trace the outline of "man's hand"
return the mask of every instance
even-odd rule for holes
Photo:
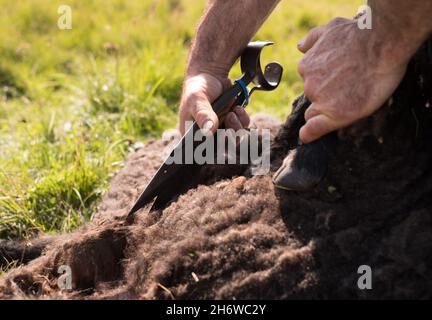
[[[300,42],[298,47],[305,55],[298,67],[300,73],[304,80],[304,92],[312,103],[305,114],[306,124],[300,129],[300,139],[305,143],[311,142],[330,132],[349,125],[361,118],[368,116],[378,109],[394,92],[404,75],[408,62],[421,45],[432,34],[432,20],[430,16],[432,9],[432,1],[413,0],[409,1],[401,0],[384,1],[368,0],[372,16],[372,29],[360,29],[356,20],[338,18],[323,26],[312,30],[305,39]]]
[[[222,1],[208,1],[208,6],[205,13],[201,19],[190,53],[184,81],[179,114],[180,121],[179,126],[181,132],[185,133],[185,121],[196,120],[200,128],[215,131],[218,127],[218,119],[211,107],[211,103],[226,89],[232,84],[227,77],[231,68],[258,29],[280,0],[224,0]],[[226,127],[237,130],[249,126],[249,117],[244,109],[238,106],[224,118]]]
[[[359,30],[356,20],[337,18],[326,25],[312,30],[304,40],[300,42],[298,47],[305,55],[298,67],[299,72],[304,80],[304,93],[312,103],[305,113],[306,124],[300,129],[300,139],[305,143],[309,143],[330,132],[349,125],[359,119],[370,115],[380,107],[394,92],[404,75],[409,58],[399,50],[405,50],[396,43],[391,43],[394,39],[388,34],[377,33],[372,30]]]
[[[202,73],[185,79],[180,105],[179,120],[181,133],[184,134],[185,130],[185,122],[196,120],[200,128],[214,132],[218,128],[219,124],[218,118],[211,107],[211,103],[230,85],[230,81],[227,79],[220,80],[216,77],[206,73]],[[225,127],[237,130],[241,129],[249,125],[249,117],[243,107],[235,106],[232,112],[229,112],[225,118]]]

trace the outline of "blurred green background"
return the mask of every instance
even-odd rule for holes
[[[68,231],[87,221],[95,210],[101,195],[107,189],[111,177],[120,169],[127,154],[151,137],[159,137],[162,131],[176,126],[176,113],[186,58],[196,25],[205,5],[205,1],[181,0],[83,0],[79,1],[25,0],[14,1],[0,0],[0,238],[25,238],[41,232],[51,233]],[[337,16],[352,17],[364,1],[320,0],[283,0],[254,39],[275,41],[276,45],[264,53],[264,60],[276,60],[284,64],[285,72],[282,85],[275,92],[257,94],[248,108],[251,112],[267,112],[282,119],[288,115],[292,101],[303,89],[295,68],[302,55],[296,50],[296,42],[311,29]],[[67,3],[72,9],[72,30],[61,30],[57,27],[58,7]],[[233,76],[238,75],[240,70],[234,70]]]

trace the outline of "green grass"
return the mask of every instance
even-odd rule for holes
[[[25,238],[40,232],[50,233],[68,231],[89,220],[110,180],[136,142],[160,135],[163,130],[175,126],[177,105],[181,90],[182,74],[194,28],[205,5],[205,1],[181,0],[157,0],[67,1],[73,11],[73,30],[61,30],[57,29],[57,8],[64,1],[42,0],[26,0],[14,1],[0,0],[0,131],[0,238]],[[278,90],[272,93],[260,93],[253,97],[250,112],[265,111],[282,118],[288,114],[292,100],[302,91],[302,84],[296,71],[296,65],[301,56],[296,50],[296,43],[311,28],[321,24],[336,16],[353,16],[362,1],[333,0],[317,1],[284,0],[255,38],[276,41],[276,46],[265,51],[263,59],[280,61],[285,67],[283,82]],[[232,76],[238,75],[240,70],[234,70]]]
[[[4,265],[0,266],[0,276],[1,276],[6,273],[10,270],[14,269],[19,266],[19,261],[15,260],[9,261],[5,259],[7,258],[2,257],[3,260],[4,258],[3,264]]]

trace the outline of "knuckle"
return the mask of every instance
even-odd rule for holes
[[[316,38],[319,34],[321,30],[321,27],[315,27],[309,31],[308,37],[311,37]]]
[[[194,117],[196,117],[198,112],[200,111],[199,105],[195,102],[197,101],[190,101],[192,102],[188,102],[188,108],[190,112],[193,116]]]
[[[308,120],[313,117],[319,114],[319,111],[315,109],[317,108],[311,107],[310,107],[306,109],[304,117],[305,117],[305,120]]]
[[[306,62],[305,58],[302,58],[298,64],[297,70],[298,68],[298,73],[303,77],[305,77],[306,69]]]
[[[317,88],[315,82],[316,81],[310,80],[306,80],[304,84],[304,94],[310,99],[316,95],[316,92]]]
[[[207,112],[207,104],[205,100],[201,99],[193,99],[189,104],[190,111],[193,116],[196,117],[198,113],[203,112]]]
[[[199,110],[199,111],[195,113],[194,117],[196,121],[200,124],[201,124],[206,121],[209,117],[209,113],[205,110]]]
[[[198,92],[194,91],[192,92],[188,92],[186,96],[184,97],[184,101],[186,105],[190,105],[196,103],[200,98],[201,100],[201,94]]]

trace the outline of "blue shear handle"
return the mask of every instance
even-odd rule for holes
[[[243,80],[239,79],[240,80],[236,80],[235,83],[239,84],[242,89],[244,97],[244,100],[242,104],[243,106],[247,106],[249,102],[249,91],[246,85]]]

